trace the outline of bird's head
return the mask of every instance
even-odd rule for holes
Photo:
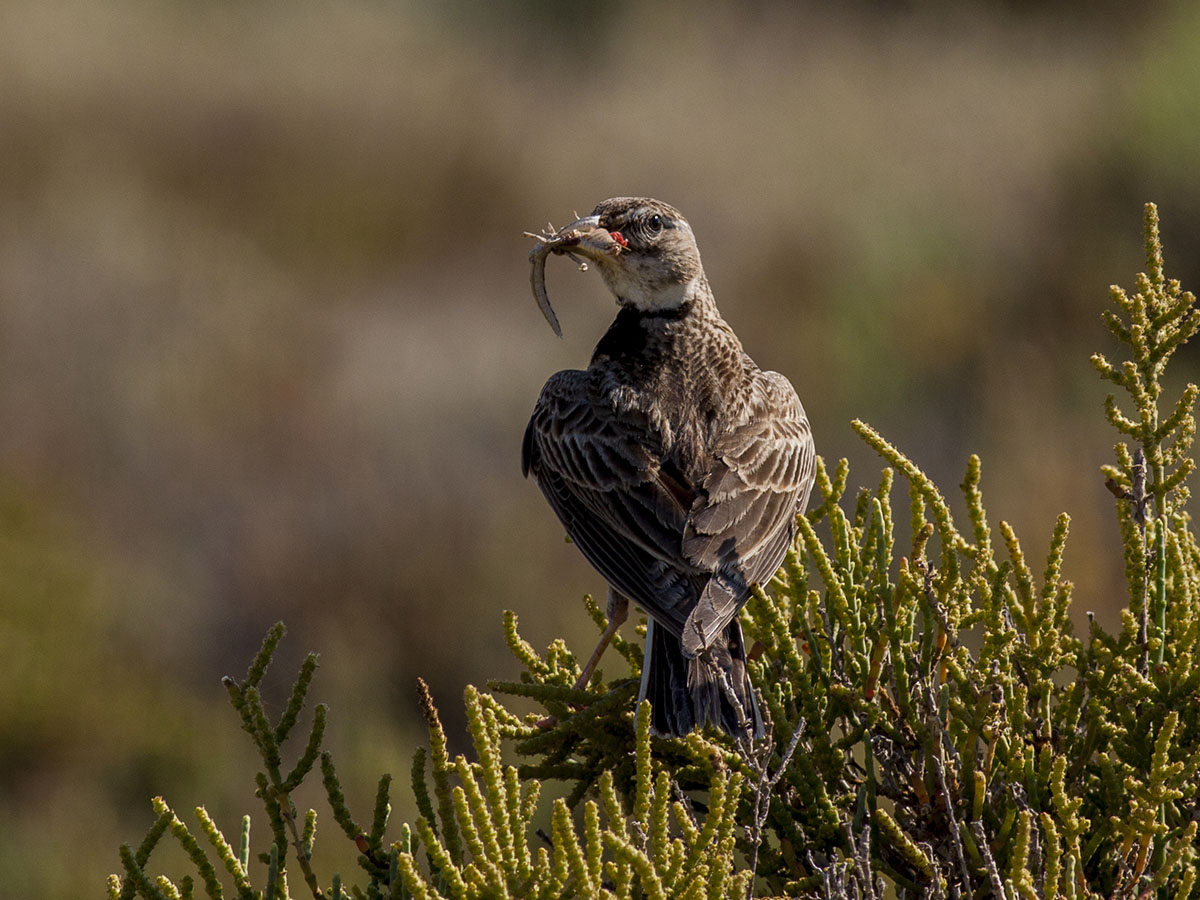
[[[668,204],[650,198],[614,198],[601,202],[591,214],[567,226],[558,233],[577,232],[578,239],[565,242],[556,252],[572,252],[593,261],[619,304],[647,312],[670,310],[706,291],[701,261],[692,228],[680,212]]]

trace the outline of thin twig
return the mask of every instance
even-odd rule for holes
[[[1149,671],[1149,578],[1151,563],[1146,545],[1146,509],[1147,505],[1146,482],[1146,463],[1144,449],[1139,445],[1134,452],[1131,475],[1132,489],[1129,496],[1133,509],[1133,515],[1140,533],[1147,570],[1142,580],[1141,606],[1139,618],[1138,643],[1140,650],[1139,673],[1145,677]]]
[[[932,897],[935,900],[944,900],[945,894],[943,887],[943,881],[940,868],[935,866],[932,877],[926,891],[926,898]],[[932,844],[925,842],[917,844],[919,848],[928,860],[936,860],[936,856]]]
[[[752,723],[732,684],[728,671],[722,668],[713,660],[709,658],[708,663],[711,672],[716,678],[721,692],[731,705],[735,715],[739,732],[738,741],[740,746],[742,737],[751,736],[752,730]]]
[[[927,719],[927,724],[935,741],[935,751],[932,755],[932,761],[940,784],[944,805],[949,823],[951,835],[961,874],[963,887],[969,900],[973,900],[970,872],[963,848],[957,820],[946,777],[945,770],[943,740],[944,732],[936,712],[938,705],[930,685],[926,685],[926,699],[930,706],[930,714]]]
[[[982,821],[971,822],[971,828],[990,880],[995,897],[1001,900],[1006,896],[1003,883],[1000,876],[997,864],[991,851]]]
[[[769,740],[765,747],[758,785],[755,792],[754,803],[755,816],[751,840],[753,848],[749,865],[751,876],[747,890],[747,900],[754,900],[754,874],[756,870],[763,829],[768,815],[770,796],[787,768],[806,727],[806,719],[802,717],[792,735],[775,772],[769,775],[769,757],[772,744]]]
[[[869,822],[863,824],[862,834],[856,845],[852,844],[855,865],[857,870],[859,885],[859,891],[865,900],[877,900],[877,896],[871,870],[870,859],[871,837],[871,827]]]
[[[296,850],[297,861],[307,886],[312,893],[315,900],[324,900],[324,896],[319,886],[318,880],[313,870],[298,829],[292,801],[289,793],[281,792],[278,796],[280,803],[280,812],[292,836],[292,842]]]

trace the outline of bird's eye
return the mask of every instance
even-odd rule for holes
[[[647,221],[647,227],[652,234],[657,234],[661,232],[663,227],[662,217],[656,214],[650,217]]]

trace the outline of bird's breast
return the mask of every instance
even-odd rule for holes
[[[689,303],[668,314],[623,309],[597,346],[589,368],[606,405],[619,417],[641,417],[660,452],[686,472],[704,472],[709,465],[712,445],[741,405],[740,394],[746,382],[746,365],[740,343],[720,318],[705,314]]]

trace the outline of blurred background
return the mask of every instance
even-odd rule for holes
[[[567,336],[556,341],[529,296],[526,230],[564,221],[611,195],[650,194],[676,205],[691,219],[721,308],[759,363],[786,373],[801,393],[825,459],[851,458],[851,486],[876,483],[880,464],[848,427],[859,416],[897,443],[953,495],[971,451],[982,454],[988,513],[1012,522],[1035,558],[1044,553],[1058,511],[1074,516],[1065,569],[1077,584],[1076,605],[1111,626],[1123,600],[1117,530],[1098,469],[1114,444],[1088,354],[1120,351],[1099,323],[1110,282],[1130,286],[1144,265],[1142,202],[1160,203],[1170,275],[1200,285],[1200,5],[1009,3],[692,4],[671,9],[636,3],[170,2],[163,0],[0,2],[0,835],[0,895],[27,898],[100,895],[121,841],[140,842],[160,793],[186,818],[202,802],[231,834],[243,812],[255,812],[254,851],[266,847],[265,825],[252,794],[256,764],[218,680],[243,671],[268,624],[283,618],[291,629],[265,687],[278,705],[306,650],[322,653],[314,696],[332,706],[328,738],[353,808],[366,817],[379,772],[397,775],[397,816],[410,814],[406,771],[422,736],[412,683],[428,679],[460,749],[462,686],[518,673],[502,642],[501,611],[513,608],[536,647],[562,635],[582,655],[595,637],[579,598],[604,591],[519,468],[519,440],[540,386],[554,370],[582,366],[615,310],[597,276],[551,259],[548,284]],[[324,875],[354,865],[326,813],[317,840]],[[1175,368],[1173,384],[1196,377],[1196,347]],[[317,792],[297,800],[327,809]]]

